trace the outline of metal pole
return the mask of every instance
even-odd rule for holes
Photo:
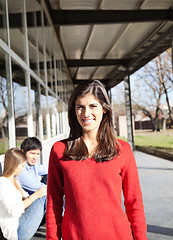
[[[133,151],[134,149],[134,141],[133,130],[132,113],[131,97],[130,82],[130,78],[129,71],[128,73],[124,80],[125,92],[125,97],[126,109],[127,125],[127,133],[128,141]]]

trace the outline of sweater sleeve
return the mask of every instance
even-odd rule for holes
[[[121,175],[122,175],[123,192],[124,196],[124,203],[127,215],[130,223],[131,223],[133,235],[135,240],[147,240],[147,235],[146,237],[147,229],[143,203],[142,194],[139,181],[138,172],[136,162],[132,151],[129,144],[126,143],[123,147],[123,152],[124,158],[126,162],[124,166],[124,168]]]
[[[48,177],[47,190],[47,203],[46,224],[46,239],[49,240],[60,240],[61,238],[61,228],[62,220],[63,200],[63,196],[64,192],[63,185],[63,173],[60,165],[59,162],[58,151],[59,153],[58,144],[54,144],[54,145],[51,150],[49,161]]]

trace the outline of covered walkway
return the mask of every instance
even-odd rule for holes
[[[148,234],[148,240],[169,240],[173,239],[173,162],[169,161],[159,158],[137,151],[135,151],[135,155],[138,167],[142,190],[147,223],[148,227],[147,236]],[[43,225],[32,239],[33,240],[40,240],[45,239],[46,233],[45,228]]]

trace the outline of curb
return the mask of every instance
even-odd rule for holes
[[[135,145],[135,150],[141,151],[145,153],[159,157],[170,161],[173,161],[173,153],[161,151],[150,147],[146,147]]]

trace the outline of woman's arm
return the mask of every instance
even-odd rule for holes
[[[43,186],[34,193],[25,199],[23,200],[24,208],[25,209],[29,206],[36,200],[39,198],[43,197],[43,196],[47,195],[47,186]]]
[[[63,174],[59,161],[59,156],[60,152],[62,152],[61,146],[58,145],[62,143],[56,143],[52,148],[50,155],[49,162],[48,179],[47,188],[48,186],[47,201],[46,224],[46,239],[48,240],[52,239],[56,240],[60,240],[61,238],[61,225],[62,221],[63,201],[64,190],[63,185]]]
[[[144,209],[143,202],[142,194],[139,181],[138,172],[135,159],[132,151],[129,145],[129,144],[126,143],[123,147],[123,156],[126,160],[126,163],[122,172],[123,193],[124,195],[124,203],[127,215],[130,223],[131,223],[133,234],[135,240],[147,240],[147,235],[146,237],[147,229],[147,225],[146,225]]]

